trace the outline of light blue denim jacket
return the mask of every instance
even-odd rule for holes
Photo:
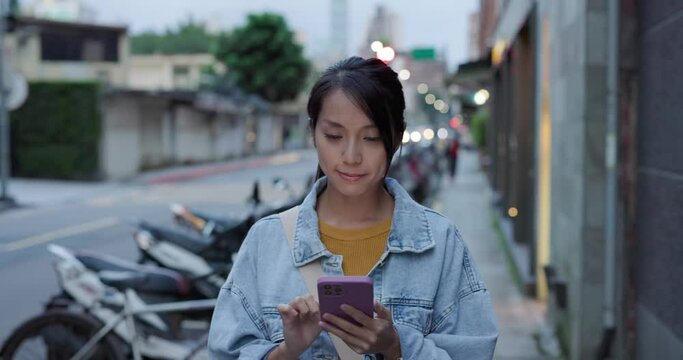
[[[374,280],[374,297],[391,311],[395,328],[399,335],[403,359],[492,359],[497,338],[497,329],[489,295],[475,267],[473,260],[453,223],[443,216],[414,202],[396,180],[387,177],[385,184],[395,201],[394,213],[386,250],[369,274]],[[297,296],[306,295],[308,291],[298,267],[313,261],[320,261],[324,272],[329,275],[342,275],[342,257],[329,252],[320,241],[316,208],[317,195],[326,187],[326,178],[318,180],[302,203],[297,221],[293,246],[290,251],[280,219],[277,215],[264,218],[253,226],[240,250],[231,273],[221,291],[213,316],[208,343],[211,359],[264,359],[283,339],[283,325],[277,309],[277,304],[288,303]],[[335,359],[336,355],[329,333],[323,331],[320,336],[299,359]],[[379,355],[366,355],[366,359],[382,359]]]

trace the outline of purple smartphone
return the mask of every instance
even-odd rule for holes
[[[347,304],[361,311],[370,317],[373,317],[373,283],[371,278],[366,276],[325,276],[318,279],[317,285],[321,316],[326,313],[330,313],[356,324],[358,323],[339,308],[343,304]]]

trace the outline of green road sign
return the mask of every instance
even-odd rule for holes
[[[416,48],[411,51],[411,55],[413,60],[436,60],[436,52],[434,48]]]

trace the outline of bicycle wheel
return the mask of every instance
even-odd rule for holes
[[[52,310],[43,313],[26,321],[15,330],[6,341],[0,351],[0,358],[4,360],[43,359],[57,360],[70,359],[102,326],[99,321],[87,314],[64,310]],[[99,342],[90,356],[91,359],[121,360],[125,358],[126,348],[116,335],[110,333]]]

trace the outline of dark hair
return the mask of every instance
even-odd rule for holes
[[[310,121],[310,128],[314,133],[324,99],[334,90],[340,89],[368,116],[377,128],[382,139],[387,157],[387,172],[394,154],[400,146],[406,126],[404,118],[405,102],[402,85],[398,78],[397,73],[382,61],[375,58],[364,59],[359,57],[351,57],[341,61],[330,67],[325,71],[312,88],[309,99],[307,108]],[[323,175],[320,167],[318,167],[318,178]]]

